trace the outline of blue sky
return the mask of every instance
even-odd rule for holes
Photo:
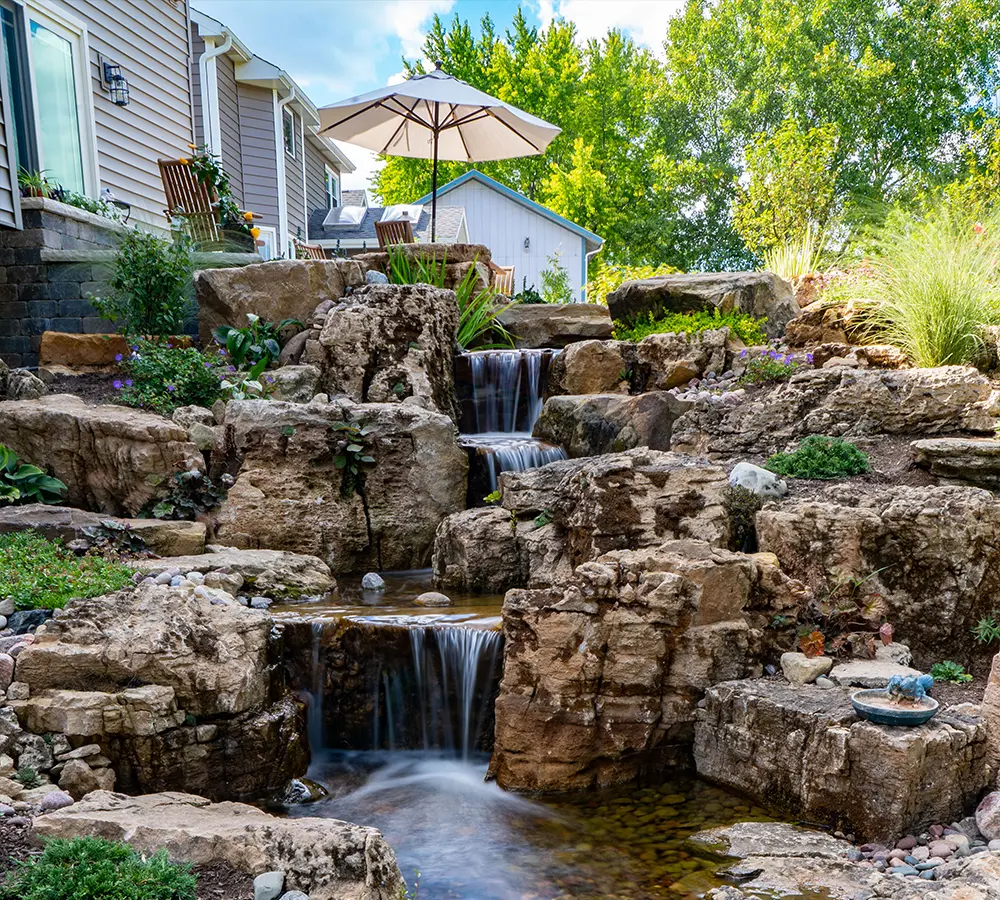
[[[519,4],[518,0],[191,0],[191,5],[231,27],[252,51],[287,71],[319,107],[379,87],[398,79],[404,58],[418,58],[424,36],[435,12],[449,19],[456,13],[475,25],[488,10],[499,31],[508,25]],[[638,42],[659,53],[668,18],[682,6],[682,0],[524,0],[520,3],[531,23],[543,26],[555,16],[575,22],[582,38],[601,36],[611,27],[623,28]],[[342,147],[359,169],[344,179],[346,187],[365,187],[376,162],[372,154],[346,144]]]

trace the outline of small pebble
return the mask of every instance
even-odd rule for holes
[[[912,835],[908,835],[899,840],[896,845],[896,848],[902,850],[912,850],[917,846],[918,842],[916,837]]]
[[[285,879],[285,873],[280,871],[272,871],[257,876],[253,882],[254,900],[276,900],[282,895]]]
[[[158,585],[169,585],[174,577],[169,571],[163,572],[154,577],[154,583]]]
[[[0,817],[9,817],[14,815],[15,811],[12,807],[5,804],[0,804]]]
[[[185,579],[181,576],[175,576],[171,578],[169,583],[171,587],[179,587],[185,583]]]
[[[929,869],[919,873],[919,875],[922,879],[929,880],[934,880],[936,876],[933,869]]]
[[[890,874],[908,876],[915,876],[919,874],[917,869],[909,865],[901,865],[892,867],[888,870]]]
[[[195,571],[191,571],[186,577],[189,582],[196,585],[202,585],[205,581],[205,577],[203,573]]]
[[[816,679],[815,683],[819,688],[827,690],[836,687],[836,683],[826,676],[820,676]]]

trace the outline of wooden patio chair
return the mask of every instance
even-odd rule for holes
[[[218,221],[218,198],[210,187],[198,181],[188,164],[179,160],[167,160],[159,159],[158,163],[167,203],[165,213],[168,219],[181,217],[188,225],[190,236],[195,242],[222,242],[222,235]]]
[[[375,223],[375,227],[380,249],[384,249],[393,245],[415,243],[410,220],[393,220],[395,221],[383,222],[379,221]]]
[[[327,258],[325,250],[322,246],[315,244],[311,244],[301,241],[295,241],[297,258],[325,260]]]
[[[492,283],[495,290],[500,294],[509,297],[513,295],[514,291],[514,266],[501,266],[491,261],[490,266],[492,274]]]

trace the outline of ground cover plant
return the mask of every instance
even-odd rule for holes
[[[60,542],[50,541],[32,531],[0,535],[0,598],[12,599],[17,610],[40,608],[48,609],[61,608],[71,599],[93,597],[119,590],[131,584],[132,572],[126,565],[114,559],[93,555],[77,557]]]
[[[66,485],[56,478],[49,476],[41,469],[33,465],[22,463],[14,452],[0,443],[0,506],[7,505],[35,503],[55,504],[60,502],[67,493]]]
[[[731,333],[748,345],[760,345],[766,341],[760,327],[764,321],[745,314],[727,312],[723,313],[716,309],[711,311],[701,311],[686,313],[668,313],[657,318],[650,313],[631,322],[614,322],[613,337],[618,340],[637,342],[652,334],[669,333],[697,334],[709,330],[728,327]]]
[[[114,382],[114,387],[120,392],[119,401],[127,405],[146,408],[168,416],[177,408],[188,405],[209,407],[222,396],[220,370],[229,372],[220,358],[191,347],[178,347],[167,341],[139,339],[132,346],[132,353],[120,361],[124,377]]]
[[[964,684],[973,680],[973,676],[965,671],[965,667],[951,660],[946,660],[932,665],[930,673],[936,681],[941,681],[956,684]]]
[[[129,845],[87,836],[69,839],[54,839],[48,842],[41,854],[24,862],[0,885],[0,900],[197,900],[196,879],[188,866],[170,863],[166,849],[145,858]]]
[[[747,350],[741,351],[740,357],[746,360],[746,366],[744,374],[740,376],[740,383],[746,385],[753,385],[772,384],[787,380],[804,367],[812,364],[812,355],[808,353],[798,357],[791,353],[783,353],[772,349],[759,356],[750,357]]]
[[[766,468],[782,476],[806,479],[827,480],[863,474],[871,470],[867,455],[855,445],[844,440],[816,435],[810,435],[803,440],[793,452],[773,454],[765,464]]]

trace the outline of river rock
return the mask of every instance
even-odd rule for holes
[[[629,397],[619,393],[553,396],[546,401],[533,432],[535,438],[563,446],[571,458],[593,456],[644,447],[654,450],[669,450],[673,422],[689,408],[690,404],[669,393],[651,392]]]
[[[129,564],[144,575],[153,577],[196,572],[204,574],[206,587],[224,590],[232,594],[245,587],[280,598],[293,600],[303,597],[321,597],[335,595],[338,587],[326,563],[314,556],[278,550],[251,550],[209,545],[206,553],[157,559],[136,559]]]
[[[330,260],[280,260],[240,267],[210,269],[196,272],[194,280],[198,304],[199,338],[206,347],[213,341],[212,332],[221,325],[246,327],[248,313],[256,314],[266,321],[276,323],[290,317],[307,324],[316,305],[328,299],[338,300],[344,296],[347,287],[357,286],[362,283],[361,269],[356,261],[345,259]]]
[[[256,877],[253,882],[254,900],[277,900],[282,894],[285,881],[285,873],[280,871],[262,873]]]
[[[141,538],[147,549],[163,556],[195,554],[203,552],[205,547],[206,528],[203,522],[177,521],[153,519],[124,519],[73,508],[43,504],[29,504],[18,506],[0,506],[0,533],[31,531],[40,533],[51,540],[60,540],[66,543],[78,540],[93,541],[86,533],[86,529],[99,529],[110,520],[114,525],[126,528],[134,535]]]
[[[991,492],[968,487],[855,487],[842,485],[825,488],[812,499],[770,504],[756,515],[756,528],[760,549],[775,553],[787,573],[821,593],[852,578],[865,583],[858,590],[858,599],[878,595],[885,608],[884,619],[894,624],[896,634],[910,646],[916,666],[925,670],[943,658],[971,664],[969,631],[979,619],[994,609],[1000,569],[1000,551],[993,537],[1000,528],[1000,511]]]
[[[35,821],[35,830],[43,839],[88,836],[124,841],[146,854],[167,846],[172,859],[198,865],[224,861],[244,872],[279,871],[287,872],[287,887],[304,891],[314,900],[398,900],[404,885],[393,852],[377,830],[332,819],[273,817],[251,806],[235,803],[211,803],[203,798],[187,794],[169,793],[132,797],[100,790],[65,810],[51,813]]]
[[[436,528],[447,515],[465,507],[468,459],[457,443],[455,425],[449,417],[408,404],[353,404],[346,401],[302,404],[258,400],[229,402],[226,412],[226,444],[232,459],[241,461],[234,485],[213,517],[220,542],[244,548],[265,547],[316,556],[328,563],[335,573],[381,569],[418,569],[429,565]],[[363,468],[361,491],[343,486],[344,470],[337,467],[330,444],[341,439],[331,426],[352,421],[372,429],[365,439],[374,463]]]
[[[804,653],[794,652],[787,652],[781,655],[780,661],[782,672],[787,680],[793,684],[801,685],[814,683],[818,677],[828,674],[833,666],[833,659],[829,657],[807,657]]]
[[[516,347],[527,349],[572,347],[575,342],[609,339],[612,334],[612,321],[607,307],[598,304],[584,303],[558,304],[527,304],[515,303],[500,314],[499,320],[514,338]]]
[[[446,607],[452,604],[451,599],[446,595],[439,592],[432,591],[428,592],[424,592],[414,599],[414,605],[425,607]]]
[[[768,337],[779,337],[784,333],[786,324],[800,313],[791,285],[770,272],[728,272],[724,273],[699,273],[666,275],[626,282],[606,296],[611,319],[627,321],[651,315],[655,318],[671,312],[689,312],[701,310],[742,313],[768,320],[761,326]]]
[[[63,768],[59,778],[59,788],[70,794],[75,800],[79,800],[95,790],[114,791],[116,777],[114,772],[111,768],[92,769],[84,760],[76,759],[67,762]]]
[[[15,663],[13,658],[8,653],[0,653],[0,692],[5,692],[8,688],[13,680]]]
[[[181,426],[155,414],[109,404],[92,406],[72,395],[53,395],[36,400],[0,402],[0,441],[28,462],[44,469],[64,482],[68,487],[67,504],[106,513],[134,515],[156,495],[160,485],[178,470],[204,467],[204,459]]]
[[[307,346],[305,360],[321,369],[320,385],[327,393],[345,396],[357,403],[411,403],[442,413],[457,421],[458,412],[453,363],[459,319],[457,302],[452,291],[421,284],[417,285],[370,285],[359,289],[331,308],[319,333]]]
[[[508,591],[502,608],[505,643],[503,678],[496,704],[495,740],[491,771],[502,787],[518,790],[579,790],[626,782],[684,763],[690,743],[696,706],[706,688],[734,673],[754,670],[751,630],[743,613],[745,606],[764,605],[762,597],[771,589],[760,561],[697,541],[669,541],[657,547],[609,553],[579,566],[571,578],[549,589]]]
[[[825,833],[786,823],[776,822],[742,822],[727,826],[717,827],[695,833],[688,839],[692,844],[710,853],[720,853],[726,856],[741,858],[761,856],[774,856],[788,858],[827,859],[840,859],[851,845],[845,841]]]
[[[733,455],[750,453],[765,454],[784,449],[789,442],[811,434],[848,437],[878,434],[938,435],[961,431],[992,435],[996,417],[1000,411],[1000,394],[990,380],[971,367],[949,366],[931,369],[882,370],[845,368],[800,371],[787,381],[737,405],[697,404],[674,424],[671,448],[682,452]]]
[[[378,573],[370,572],[362,576],[361,584],[362,590],[371,591],[382,592],[386,590],[386,584],[383,578]]]
[[[942,712],[921,728],[891,728],[860,720],[853,711],[847,690],[825,690],[812,686],[791,686],[764,679],[714,685],[708,689],[695,726],[694,760],[699,775],[736,790],[760,802],[794,809],[798,817],[855,834],[862,841],[875,841],[916,830],[927,823],[954,821],[977,799],[986,782],[986,730],[981,720]]]

